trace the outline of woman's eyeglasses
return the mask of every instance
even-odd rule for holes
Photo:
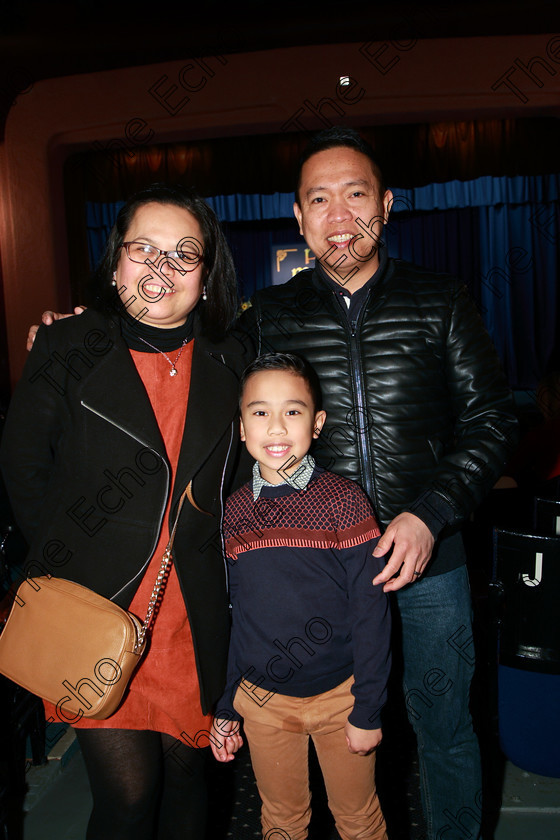
[[[171,261],[176,262],[181,270],[191,271],[195,269],[203,259],[203,254],[197,251],[191,250],[174,250],[166,251],[144,242],[133,241],[129,242],[124,242],[122,246],[126,251],[128,257],[132,262],[140,263],[155,262],[159,260],[162,256]],[[192,244],[189,239],[189,244]]]

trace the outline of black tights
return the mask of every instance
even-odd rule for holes
[[[166,734],[148,731],[109,729],[77,730],[76,732],[87,770],[93,799],[93,809],[88,826],[86,840],[162,840],[203,840],[205,831],[207,802],[205,770],[208,749],[194,749]]]

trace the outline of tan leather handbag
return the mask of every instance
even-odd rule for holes
[[[162,596],[172,555],[172,546],[184,497],[183,493],[172,534],[163,556],[162,562],[143,623],[135,616],[89,589],[74,582],[49,576],[26,579],[18,588],[14,603],[0,637],[0,672],[17,684],[55,705],[60,721],[73,723],[82,717],[105,719],[115,712],[146,646],[146,637],[158,602]]]

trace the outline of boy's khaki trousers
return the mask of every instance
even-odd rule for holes
[[[367,756],[350,754],[346,742],[344,728],[355,700],[350,690],[354,681],[351,677],[333,690],[312,697],[300,698],[268,693],[246,681],[241,682],[235,696],[234,707],[244,719],[244,729],[249,745],[252,763],[262,803],[262,827],[264,840],[304,840],[308,835],[308,825],[311,813],[308,773],[308,737],[313,739],[328,795],[330,809],[336,821],[336,826],[342,840],[387,840],[385,823],[375,788],[375,751]]]

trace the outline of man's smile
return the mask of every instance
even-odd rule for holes
[[[344,247],[357,235],[350,233],[342,233],[338,234],[334,234],[327,237],[327,240],[336,246]]]

